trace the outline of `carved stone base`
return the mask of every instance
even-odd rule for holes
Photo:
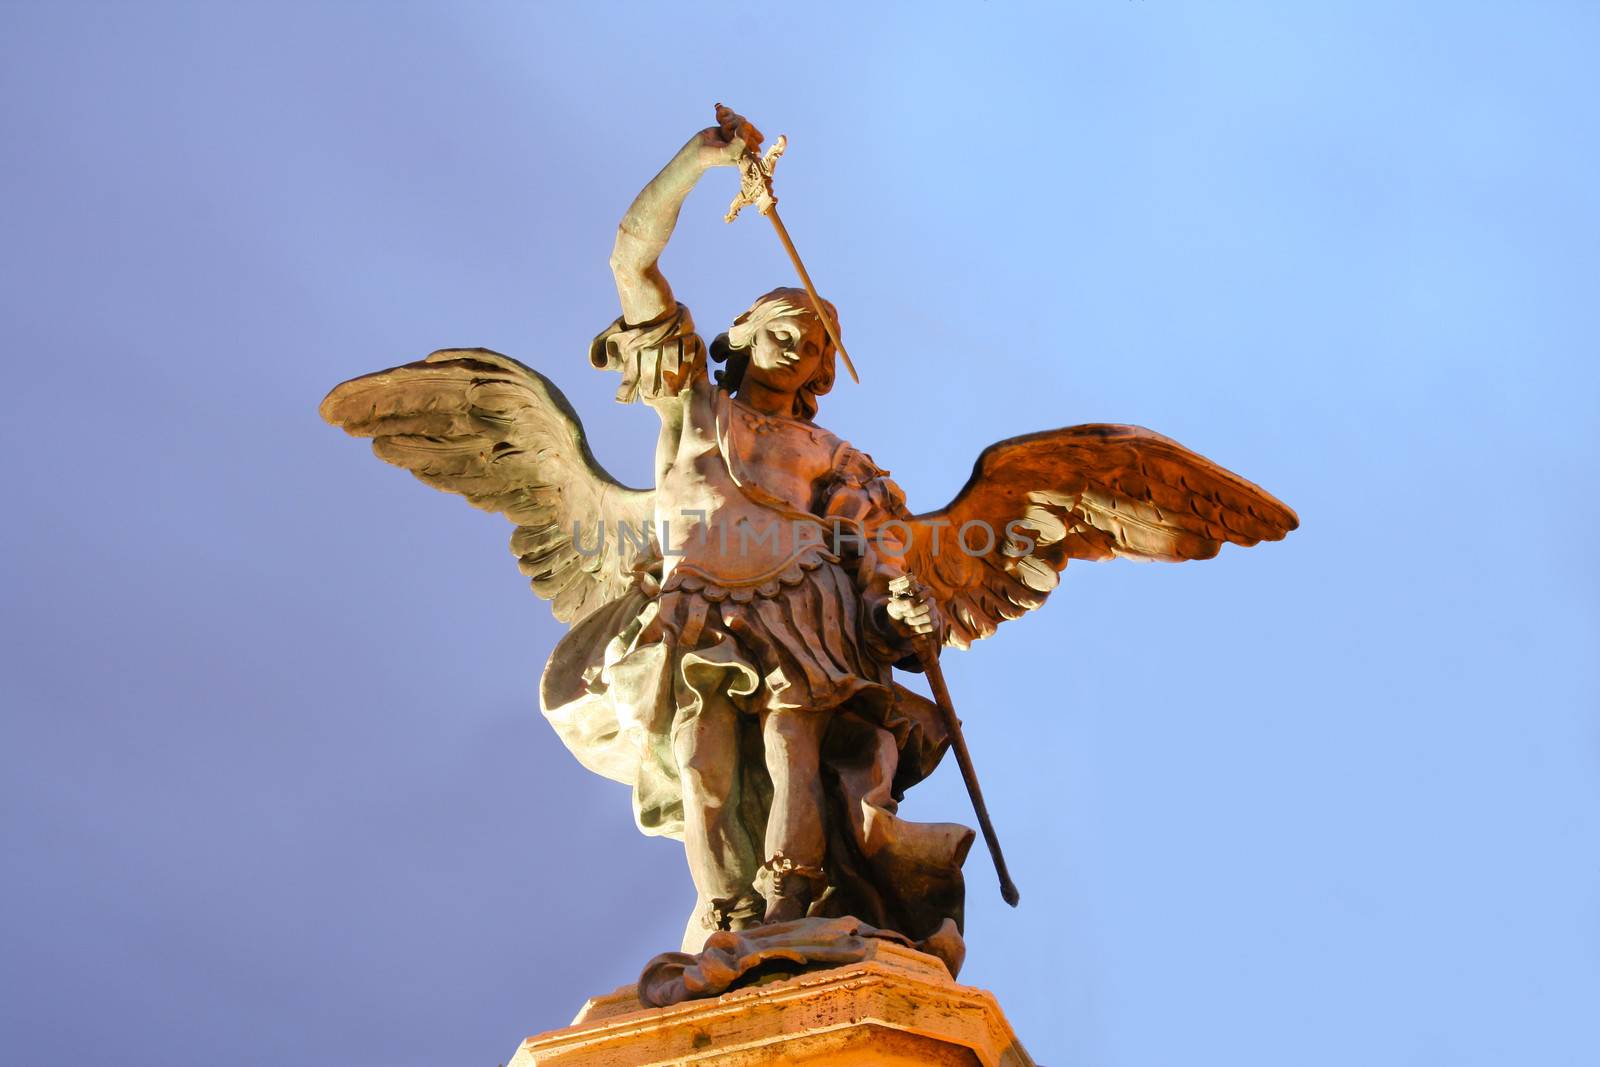
[[[587,1002],[571,1026],[526,1039],[507,1067],[639,1067],[682,1064],[729,1067],[763,1064],[826,1065],[1032,1067],[1033,1062],[1016,1038],[991,993],[957,984],[936,957],[883,941],[860,963],[763,982],[715,997],[658,1008],[644,1008],[631,985]]]

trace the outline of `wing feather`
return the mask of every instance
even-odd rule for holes
[[[641,538],[646,544],[616,535],[620,524],[649,530],[653,512],[654,492],[630,488],[613,479],[593,457],[574,409],[552,382],[517,361],[483,348],[437,351],[424,360],[357,378],[333,388],[319,408],[324,419],[355,436],[370,438],[376,456],[406,469],[428,485],[463,496],[475,507],[505,515],[516,525],[510,546],[536,594],[550,601],[556,618],[572,623],[626,590],[636,565],[655,553],[654,539]],[[573,544],[574,529],[595,543]]]
[[[1058,572],[1072,560],[1123,558],[1172,562],[1213,558],[1225,542],[1245,546],[1280,539],[1299,525],[1294,512],[1263,489],[1162,435],[1136,426],[1092,424],[1028,435],[999,442],[982,452],[966,485],[945,509],[913,517],[905,562],[931,589],[951,624],[947,642],[961,648],[992,633],[999,624],[1041,606],[1058,581]],[[974,523],[987,528],[987,538],[962,538],[961,531]]]

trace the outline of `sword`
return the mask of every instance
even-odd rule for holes
[[[960,770],[998,876],[1002,898],[1012,907],[1018,906],[1020,895],[1009,874],[1003,853],[985,803],[973,763],[942,672],[935,638],[925,638],[915,642],[916,653],[945,723]],[[890,581],[890,591],[903,596],[914,589],[915,578],[908,575]]]
[[[732,223],[744,206],[755,205],[760,213],[769,219],[799,275],[813,306],[836,350],[842,358],[853,381],[860,383],[853,363],[840,338],[837,327],[825,309],[814,285],[776,208],[777,199],[772,190],[772,171],[786,148],[786,136],[780,136],[762,157],[757,154],[763,136],[746,121],[734,134],[745,141],[748,150],[740,160],[741,187],[725,216],[725,222]],[[715,106],[719,127],[735,115],[732,111],[719,103]]]

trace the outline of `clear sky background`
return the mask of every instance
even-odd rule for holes
[[[1161,430],[1263,485],[1299,510],[1303,528],[1284,542],[1188,565],[1074,564],[1049,605],[946,666],[1024,902],[1004,908],[981,849],[969,859],[968,982],[994,990],[1034,1055],[1055,1067],[1589,1065],[1600,1062],[1600,594],[1596,552],[1599,9],[1591,3],[1175,3],[1168,0],[874,5],[11,3],[0,5],[0,308],[8,340],[0,646],[0,1058],[15,1064],[492,1066],[675,943],[693,896],[678,845],[635,833],[625,788],[582,772],[537,713],[536,678],[561,629],[516,572],[505,522],[422,486],[317,419],[316,404],[336,381],[452,346],[487,345],[533,364],[567,391],[613,472],[647,480],[655,422],[586,365],[586,342],[617,313],[606,262],[614,225],[633,194],[724,99],[791,145],[779,175],[784,212],[864,375],[825,398],[820,421],[875,455],[924,510],[948,501],[986,443],[1058,424],[1123,420]],[[718,171],[689,201],[665,270],[708,333],[792,273],[760,217],[721,224],[734,172]],[[914,818],[970,818],[956,769],[946,765],[905,807]]]

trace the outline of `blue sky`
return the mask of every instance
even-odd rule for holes
[[[424,488],[318,420],[315,405],[334,382],[447,347],[486,345],[535,365],[568,392],[613,472],[648,479],[652,417],[609,402],[613,383],[586,364],[586,341],[617,313],[605,262],[614,225],[634,192],[724,99],[790,145],[778,187],[788,223],[840,319],[864,381],[826,396],[819,421],[874,454],[924,510],[946,502],[988,442],[1051,426],[1111,420],[1154,427],[1260,483],[1299,510],[1303,528],[1285,542],[1190,565],[1074,564],[1049,606],[946,664],[1024,905],[1005,909],[981,852],[969,862],[968,981],[995,991],[1030,1050],[1053,1067],[1592,1064],[1600,1060],[1600,756],[1596,524],[1597,53],[1600,10],[1589,4],[1095,2],[789,6],[769,12],[687,4],[0,4],[1,307],[12,344],[0,429],[7,456],[0,675],[0,1039],[10,1063],[78,1063],[96,1047],[128,1064],[495,1064],[675,943],[693,894],[677,846],[634,833],[625,789],[582,772],[537,714],[536,677],[561,629],[516,573],[503,521]],[[708,333],[792,273],[759,217],[721,224],[733,174],[721,171],[691,198],[664,268]],[[967,818],[959,777],[948,765],[907,801],[912,818]]]

